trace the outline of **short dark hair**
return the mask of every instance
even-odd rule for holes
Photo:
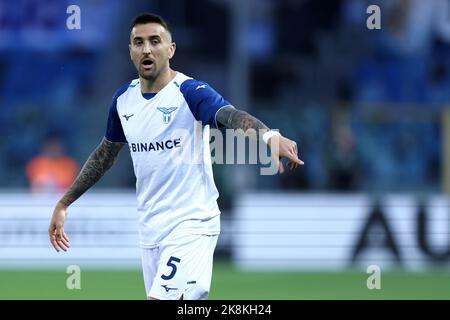
[[[133,19],[131,27],[131,29],[135,26],[141,24],[152,23],[156,23],[161,25],[162,26],[171,34],[168,24],[161,16],[155,14],[149,13],[141,13]]]

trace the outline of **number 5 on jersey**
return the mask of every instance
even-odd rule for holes
[[[168,259],[167,266],[171,267],[172,269],[169,275],[164,275],[164,274],[160,277],[164,280],[168,280],[172,279],[175,275],[177,270],[177,266],[173,263],[175,262],[178,263],[182,260],[176,257],[172,256]]]

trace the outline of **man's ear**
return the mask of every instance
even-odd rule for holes
[[[131,44],[129,44],[129,49],[130,59],[132,60],[131,48]]]
[[[174,42],[172,42],[170,47],[169,50],[169,57],[168,55],[169,60],[174,56],[176,49],[176,43]]]

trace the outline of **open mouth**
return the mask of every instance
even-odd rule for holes
[[[150,59],[144,59],[142,62],[142,64],[145,70],[146,69],[150,69],[153,65],[153,61]]]

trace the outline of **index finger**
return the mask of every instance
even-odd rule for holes
[[[289,154],[289,152],[286,156],[287,158],[293,162],[298,164],[299,165],[304,165],[304,162],[297,157],[297,155],[293,154]]]

